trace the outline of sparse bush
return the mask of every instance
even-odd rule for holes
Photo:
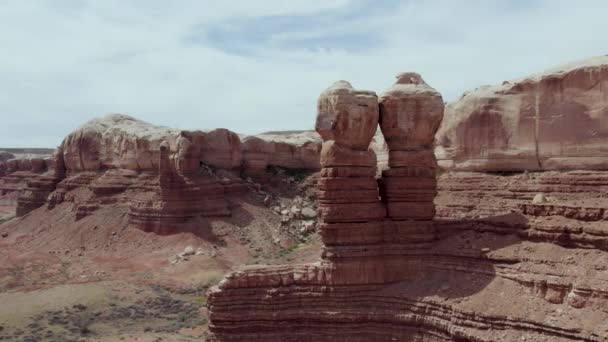
[[[206,295],[202,295],[197,297],[196,297],[195,301],[197,305],[202,306],[208,305],[207,304],[207,299]]]
[[[178,320],[179,323],[185,323],[188,319],[188,315],[184,313],[183,313],[179,315],[177,320]]]
[[[93,318],[91,314],[88,312],[80,312],[74,316],[74,319],[73,324],[77,327],[79,331],[82,335],[88,334],[92,331],[90,331],[90,327],[93,322]]]

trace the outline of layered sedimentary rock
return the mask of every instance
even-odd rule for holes
[[[445,118],[437,136],[438,145],[436,152],[443,167],[458,170],[484,171],[528,170],[608,169],[608,56],[602,56],[563,66],[539,74],[493,86],[484,86],[465,94],[458,100],[447,105]]]
[[[480,174],[459,175],[451,173],[443,175],[443,195],[438,198],[439,218],[433,218],[431,211],[410,210],[419,203],[429,206],[435,196],[434,178],[435,162],[429,151],[433,130],[425,129],[431,136],[391,132],[390,122],[408,121],[408,127],[435,127],[441,117],[438,94],[419,79],[409,86],[410,90],[397,93],[389,91],[380,98],[380,124],[388,142],[390,168],[382,174],[379,188],[372,185],[374,156],[365,148],[363,138],[356,144],[341,144],[333,137],[340,130],[326,131],[321,158],[322,168],[318,185],[323,253],[318,263],[308,265],[251,267],[232,273],[210,291],[209,303],[211,340],[220,341],[484,341],[600,341],[608,337],[608,313],[603,308],[608,300],[607,231],[604,192],[607,182],[604,173],[547,173],[540,176],[524,174],[522,179]],[[384,204],[412,203],[382,216]],[[531,199],[540,191],[546,192],[550,202],[532,204]],[[350,100],[342,107],[331,109],[349,117],[349,106],[358,103]],[[320,120],[323,130],[339,127],[330,120]],[[368,130],[354,129],[354,136],[367,136]],[[391,179],[398,177],[402,185],[391,187]],[[456,214],[466,212],[469,204],[471,212],[459,218]],[[350,89],[342,92],[348,96],[355,90]],[[323,112],[323,117],[331,117],[332,113]]]
[[[267,173],[266,171],[274,152],[274,147],[272,143],[256,137],[246,137],[243,142],[243,170],[246,175],[262,181],[267,180]]]
[[[202,151],[201,161],[206,164],[219,168],[226,169],[236,169],[241,167],[242,161],[242,148],[240,139],[237,134],[226,129],[216,129],[205,134],[203,139],[201,153]]]
[[[16,216],[20,217],[44,205],[50,195],[55,189],[58,183],[65,178],[66,171],[61,147],[59,147],[54,154],[51,162],[41,158],[31,159],[31,171],[34,175],[29,175],[25,180],[27,185],[20,189],[16,211]]]
[[[432,219],[434,208],[420,216],[418,209],[403,214],[396,211],[387,216],[387,205],[408,201],[414,206],[418,204],[432,205],[436,185],[430,181],[425,184],[429,194],[411,193],[405,196],[389,182],[384,188],[382,201],[375,176],[377,161],[374,151],[369,148],[381,115],[377,96],[372,92],[355,90],[348,82],[340,81],[328,88],[319,98],[316,129],[324,140],[321,152],[321,173],[317,183],[321,234],[324,245],[321,261],[316,264],[291,267],[274,267],[249,269],[230,275],[211,292],[210,303],[213,338],[220,341],[251,340],[257,338],[270,341],[347,340],[382,338],[384,334],[377,331],[356,315],[366,315],[359,306],[362,302],[372,304],[375,300],[366,297],[392,283],[405,279],[412,270],[409,266],[412,262],[405,257],[413,251],[425,250],[433,235]],[[421,125],[436,126],[441,119],[441,112],[437,113],[431,107],[427,116],[391,109],[381,114],[386,116],[386,122],[408,120],[413,130],[418,121]],[[427,178],[434,178],[434,164],[414,165],[411,169],[399,163],[405,160],[398,157],[393,177],[416,177],[417,167],[421,167]],[[412,143],[403,153],[407,155],[427,150],[435,130],[429,129],[421,144]],[[363,326],[369,331],[350,331],[352,324]],[[427,101],[424,97],[437,96],[435,92],[411,100]],[[335,310],[335,318],[328,317],[323,310]],[[405,143],[394,136],[395,147]],[[351,298],[352,302],[339,304],[346,298]],[[244,311],[248,311],[248,315],[238,315]]]
[[[368,147],[377,129],[379,115],[377,95],[373,92],[356,90],[346,81],[338,81],[321,94],[318,101],[318,113],[315,128],[324,140],[321,152],[321,173],[317,185],[318,210],[321,221],[319,228],[324,244],[320,273],[325,274],[325,279],[319,278],[319,284],[361,284],[384,283],[386,275],[378,258],[382,251],[375,247],[384,240],[384,219],[386,215],[386,207],[379,199],[378,185],[375,179],[377,161],[374,151]]]
[[[201,217],[230,215],[226,193],[246,189],[238,177],[232,176],[231,171],[240,168],[242,161],[241,142],[237,134],[225,129],[218,129],[207,132],[199,131],[183,131],[155,126],[124,115],[115,114],[91,121],[66,137],[61,147],[67,178],[57,186],[57,190],[49,196],[49,209],[71,198],[66,194],[77,188],[86,188],[91,192],[74,207],[77,219],[82,219],[104,205],[127,205],[130,222],[142,229],[164,234],[187,229]],[[229,177],[217,175],[214,170],[225,169]]]
[[[3,162],[11,159],[15,159],[15,155],[14,155],[11,153],[4,151],[0,151],[0,162]]]
[[[269,132],[253,136],[247,137],[243,139],[243,168],[245,172],[259,170],[263,170],[262,167],[273,166],[291,169],[316,170],[320,170],[320,157],[321,143],[319,135],[314,131],[287,131],[283,132]]]
[[[432,220],[435,214],[433,200],[436,194],[436,181],[435,177],[437,164],[433,150],[433,138],[442,120],[444,107],[443,100],[440,94],[425,83],[417,73],[405,73],[397,76],[397,82],[380,97],[380,126],[389,150],[388,162],[389,168],[383,172],[382,183],[382,190],[387,206],[389,217],[396,220]]]
[[[192,165],[192,154],[188,152],[193,149],[195,145],[191,139],[195,139],[195,136],[181,136],[178,143],[179,148],[175,162],[171,160],[170,144],[166,141],[162,142],[159,148],[159,156],[158,185],[153,187],[151,195],[137,196],[131,201],[129,213],[130,221],[146,231],[152,231],[162,234],[166,234],[183,229],[188,222],[200,217],[211,216],[229,216],[230,212],[227,199],[225,197],[225,185],[221,183],[210,175],[202,173],[198,165]],[[231,166],[232,157],[222,158],[219,153],[212,156],[214,162],[223,163],[227,166]],[[221,149],[224,145],[218,145]]]
[[[271,141],[261,141],[257,145],[250,143],[244,145],[237,134],[226,129],[217,129],[209,131],[187,131],[155,126],[123,114],[112,114],[90,121],[68,135],[57,150],[53,158],[30,158],[12,159],[0,162],[0,189],[2,193],[20,191],[16,212],[19,217],[47,203],[47,210],[65,202],[72,203],[76,218],[81,220],[105,205],[123,205],[128,207],[130,222],[143,229],[166,234],[181,229],[187,229],[201,217],[230,215],[228,196],[232,194],[246,191],[247,187],[240,177],[242,172],[256,175],[257,180],[267,180],[267,166],[318,169],[319,145],[305,143],[297,145]]]
[[[17,191],[24,188],[29,180],[35,180],[46,174],[49,170],[53,171],[53,165],[49,165],[45,159],[46,158],[15,158],[4,161],[0,161],[0,195]]]

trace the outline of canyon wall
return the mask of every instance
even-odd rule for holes
[[[454,170],[485,171],[559,170],[580,169],[608,169],[608,56],[602,56],[566,65],[518,80],[504,82],[500,85],[480,87],[463,95],[460,99],[449,104],[446,108],[446,116],[436,137],[438,145],[436,151],[441,167]]]

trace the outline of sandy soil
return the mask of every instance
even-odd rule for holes
[[[258,192],[254,191],[231,200],[237,204],[231,218],[211,218],[195,222],[191,230],[164,236],[142,231],[129,225],[124,206],[106,206],[77,221],[72,204],[64,203],[51,210],[40,208],[21,218],[14,218],[15,198],[0,198],[0,218],[4,218],[0,228],[0,341],[202,341],[206,330],[206,291],[228,272],[247,264],[264,264],[313,261],[319,257],[320,241],[316,234],[297,237],[292,235],[281,221],[281,215],[271,208],[280,204],[288,207],[297,195],[306,195],[301,182],[287,180],[291,176],[283,175],[280,180]],[[269,205],[263,204],[266,193],[273,193],[274,202]],[[180,256],[188,246],[195,251],[193,255]]]

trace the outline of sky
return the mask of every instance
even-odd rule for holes
[[[68,133],[92,118],[109,113],[124,113],[155,124],[185,129],[209,129],[223,127],[246,135],[275,130],[313,129],[317,96],[336,80],[348,80],[357,88],[382,92],[393,83],[395,75],[404,71],[416,71],[448,101],[456,100],[463,92],[485,84],[496,84],[561,64],[608,53],[608,1],[600,0],[221,0],[0,0],[0,147],[56,147]]]

